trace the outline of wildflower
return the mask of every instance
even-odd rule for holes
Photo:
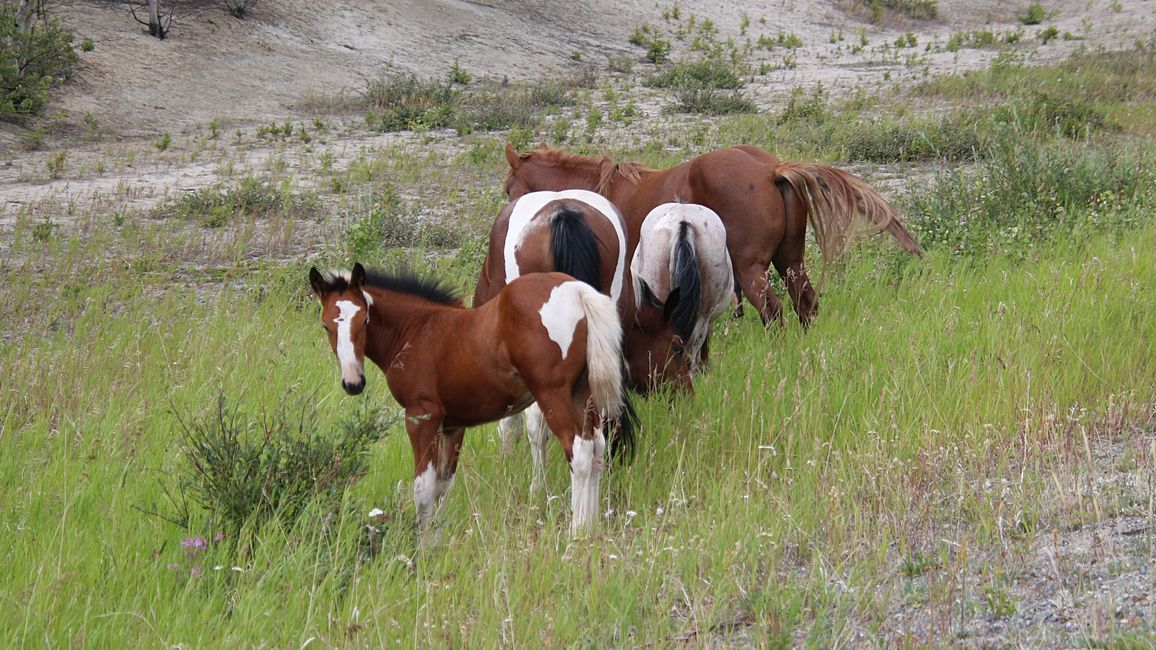
[[[187,538],[181,540],[181,546],[197,551],[205,549],[207,545],[206,540],[199,536]]]
[[[225,536],[223,532],[218,532],[214,537],[214,541],[217,543],[222,543],[225,538]]]
[[[369,511],[368,516],[371,519],[383,515],[384,511],[379,508],[375,507]]]
[[[197,576],[201,574],[201,570],[199,566],[195,566],[190,569],[189,573],[193,576]]]
[[[174,570],[179,568],[180,567],[179,563],[175,562],[174,562],[167,564],[167,568],[170,570]]]

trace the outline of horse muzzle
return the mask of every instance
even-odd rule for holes
[[[342,386],[346,393],[350,395],[358,395],[363,392],[365,385],[365,378],[362,374],[356,383],[350,382],[343,379],[342,382]]]

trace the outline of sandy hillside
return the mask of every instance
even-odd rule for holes
[[[216,117],[226,123],[252,123],[290,116],[307,93],[358,92],[366,80],[385,71],[409,71],[424,76],[443,76],[455,62],[474,74],[531,79],[583,64],[605,65],[609,56],[642,54],[627,39],[642,23],[663,24],[663,12],[677,6],[682,15],[713,19],[721,36],[755,40],[761,35],[797,34],[805,46],[792,52],[797,64],[757,79],[751,93],[762,104],[775,104],[790,87],[822,81],[833,92],[900,77],[908,66],[880,55],[850,54],[850,43],[864,37],[873,46],[890,42],[909,29],[920,35],[919,52],[929,43],[945,43],[952,33],[983,28],[998,33],[1023,29],[1025,41],[1031,41],[1046,24],[1083,40],[1057,40],[1031,54],[1040,61],[1061,58],[1080,45],[1122,48],[1156,30],[1156,9],[1151,1],[1063,0],[1042,3],[1052,16],[1043,25],[1022,27],[1015,18],[1029,3],[992,1],[940,2],[940,20],[873,25],[847,1],[736,0],[661,2],[650,0],[482,0],[398,0],[380,3],[318,2],[311,0],[262,0],[246,20],[234,19],[216,2],[172,2],[175,17],[169,38],[163,41],[147,36],[120,2],[50,2],[51,10],[80,35],[94,40],[95,50],[84,55],[77,79],[58,94],[56,107],[67,109],[74,124],[89,112],[111,132],[127,135],[147,135],[202,126]],[[928,62],[937,73],[985,65],[996,51],[967,49],[954,53],[929,53]],[[741,28],[744,15],[750,20],[745,33]],[[846,40],[831,44],[833,34]]]

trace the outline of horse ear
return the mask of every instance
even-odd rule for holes
[[[309,278],[312,289],[319,297],[329,290],[328,284],[320,272],[314,267],[312,267],[309,273]]]
[[[511,144],[507,143],[505,150],[506,159],[511,169],[515,170],[519,168],[521,164],[521,160],[518,154]]]
[[[663,307],[663,322],[669,322],[680,299],[680,288],[676,287],[670,293],[667,298]]]
[[[351,278],[350,283],[353,288],[359,288],[365,283],[366,272],[363,266],[359,263],[355,263],[351,271]]]

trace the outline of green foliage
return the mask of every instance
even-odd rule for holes
[[[854,0],[853,5],[867,10],[870,14],[872,22],[879,23],[887,14],[896,14],[915,19],[934,19],[938,17],[938,0]]]
[[[705,58],[695,61],[680,61],[648,76],[643,80],[643,84],[650,87],[685,89],[683,88],[741,89],[746,85],[741,77],[742,71],[729,61],[718,58]]]
[[[415,75],[398,74],[379,78],[369,83],[366,98],[372,108],[366,120],[370,125],[383,131],[416,130],[450,127],[463,134],[478,130],[488,131],[521,126],[534,126],[540,122],[543,114],[571,104],[570,88],[593,83],[589,78],[579,77],[569,80],[556,80],[527,85],[489,83],[472,85],[469,91],[453,83],[421,80]]]
[[[687,87],[678,90],[675,103],[673,109],[679,112],[712,115],[721,115],[759,112],[757,107],[740,89],[726,92],[709,88]]]
[[[459,84],[464,85],[469,83],[472,79],[472,75],[460,66],[458,60],[455,59],[449,73],[449,82],[452,84]]]
[[[63,27],[58,18],[48,15],[41,21],[37,22],[27,34],[22,33],[16,25],[17,3],[0,3],[0,119],[22,120],[41,114],[47,101],[49,89],[69,79],[79,58],[72,48],[73,33]]]
[[[288,184],[278,187],[252,176],[248,176],[232,186],[218,184],[168,199],[160,204],[153,212],[154,217],[196,222],[205,227],[216,228],[239,219],[314,219],[320,214],[321,206],[315,195],[304,193],[297,196]]]
[[[46,166],[49,177],[56,180],[62,176],[66,168],[68,153],[68,149],[62,149],[50,155],[46,161]]]
[[[363,411],[343,421],[336,434],[319,433],[315,412],[307,407],[294,414],[282,409],[255,419],[236,409],[230,409],[226,397],[221,394],[212,413],[204,417],[180,418],[182,454],[187,463],[178,474],[178,484],[183,495],[203,508],[209,515],[212,527],[227,530],[235,538],[244,527],[258,529],[275,516],[282,524],[291,526],[308,506],[317,501],[325,512],[336,512],[346,490],[366,473],[366,454],[370,445],[385,436],[392,423],[382,421],[378,414]]]
[[[1046,9],[1038,2],[1033,2],[1027,7],[1023,13],[1018,16],[1019,22],[1024,25],[1036,25],[1042,23],[1047,17]]]
[[[164,132],[161,137],[154,141],[154,145],[158,151],[162,152],[167,150],[170,146],[172,141],[171,135],[167,132]]]
[[[1156,152],[1149,147],[1118,152],[1093,151],[1065,143],[1038,144],[1006,130],[995,142],[978,169],[971,173],[960,171],[941,172],[933,184],[913,189],[905,200],[910,221],[917,227],[920,243],[929,250],[944,248],[955,254],[973,256],[996,254],[1013,255],[1057,240],[1083,236],[1091,232],[1120,232],[1143,223],[1156,204]]]
[[[1041,43],[1046,45],[1051,41],[1059,37],[1059,30],[1054,26],[1049,26],[1040,32],[1039,36]]]
[[[662,36],[657,28],[648,23],[644,23],[640,27],[636,28],[629,38],[629,43],[646,48],[644,59],[655,64],[661,64],[669,58],[671,47],[670,41]]]

